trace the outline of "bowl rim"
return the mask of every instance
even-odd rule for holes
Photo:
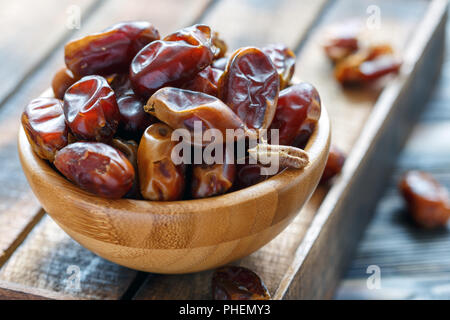
[[[83,190],[65,178],[45,160],[38,157],[33,151],[24,131],[22,124],[20,124],[18,143],[19,154],[22,162],[22,166],[26,166],[33,176],[48,186],[67,187],[68,192],[65,196],[66,200],[77,201],[79,206],[83,206],[83,201],[89,208],[93,205],[113,209],[130,211],[132,207],[135,212],[150,213],[190,213],[203,210],[198,210],[201,206],[206,206],[211,210],[222,208],[224,203],[230,206],[262,196],[275,190],[280,190],[307,176],[310,168],[314,166],[329,142],[331,134],[331,124],[326,108],[322,105],[320,118],[305,148],[310,160],[309,164],[303,169],[286,169],[266,180],[246,188],[216,196],[206,198],[171,201],[159,201],[128,199],[109,199],[100,197]],[[54,97],[49,88],[39,97]]]

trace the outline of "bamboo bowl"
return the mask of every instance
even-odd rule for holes
[[[66,233],[83,246],[105,259],[130,268],[155,273],[170,274],[189,273],[214,268],[243,257],[247,256],[272,240],[291,222],[314,191],[319,181],[327,159],[330,142],[330,123],[327,112],[323,107],[321,118],[306,148],[310,156],[310,164],[302,170],[288,169],[265,181],[245,189],[216,197],[194,200],[167,202],[160,202],[122,199],[118,200],[110,200],[94,196],[80,189],[62,176],[46,162],[37,157],[32,150],[22,127],[19,132],[18,147],[21,163],[27,179],[34,193],[46,211]]]

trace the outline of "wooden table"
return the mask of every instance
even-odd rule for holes
[[[117,21],[136,19],[147,19],[154,23],[163,35],[182,27],[198,22],[210,24],[219,31],[232,48],[248,45],[262,45],[274,42],[283,42],[296,51],[304,64],[299,66],[300,75],[315,80],[314,65],[321,64],[313,50],[314,41],[305,36],[311,24],[333,0],[269,0],[265,1],[243,0],[135,0],[131,1],[109,0],[8,1],[0,0],[0,25],[5,32],[0,33],[0,50],[2,86],[0,86],[0,164],[2,168],[0,175],[0,298],[111,299],[182,297],[209,298],[209,288],[207,284],[193,288],[178,284],[190,282],[192,278],[164,277],[147,274],[124,268],[99,258],[70,239],[42,210],[30,190],[21,170],[16,150],[18,120],[25,105],[49,86],[53,74],[63,63],[63,45],[69,39],[100,30]],[[388,251],[380,256],[380,247],[401,250],[401,264],[418,261],[414,243],[422,244],[421,250],[431,259],[427,270],[440,267],[440,260],[450,256],[445,254],[445,234],[433,237],[391,219],[394,206],[402,207],[392,187],[387,197],[382,201],[374,228],[370,228],[354,265],[338,296],[342,298],[359,291],[366,278],[365,271],[367,264],[379,264],[384,276],[395,276],[397,252]],[[449,135],[448,125],[441,113],[450,118],[449,97],[445,90],[445,84],[441,84],[434,112],[429,112],[419,127],[419,140],[413,140],[410,156],[402,157],[401,167],[421,167],[436,171],[443,182],[450,182],[441,169],[450,161],[444,158],[445,139],[431,143],[422,135],[434,137],[433,132]],[[279,238],[262,253],[255,253],[262,263],[251,266],[267,275],[265,280],[271,290],[283,274],[283,270],[265,269],[264,263],[275,257],[281,266],[288,266],[291,252],[279,253],[277,247],[286,238]],[[360,103],[360,108],[354,113],[356,126],[350,128],[354,137],[367,117],[376,95],[367,101],[356,95],[351,98]],[[291,241],[299,242],[316,211],[306,210],[305,214],[285,231],[299,236]],[[71,29],[66,26],[77,19],[70,19],[78,11],[82,12],[80,29]],[[425,138],[428,157],[417,151],[419,145]],[[348,152],[357,138],[352,138],[340,147]],[[326,190],[318,190],[312,201],[319,201],[326,195]],[[338,137],[344,137],[349,131],[335,129]],[[416,273],[426,278],[417,262]],[[410,283],[406,273],[400,279]],[[436,248],[431,245],[431,240],[436,240]],[[335,101],[345,106],[345,100]],[[419,240],[424,238],[428,248]],[[444,264],[439,276],[444,275]],[[443,159],[438,164],[435,159]],[[264,253],[274,253],[273,257]]]

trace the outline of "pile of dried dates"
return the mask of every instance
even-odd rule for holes
[[[295,54],[284,45],[270,45],[262,48],[245,47],[228,54],[226,43],[207,25],[196,25],[185,28],[161,38],[159,32],[150,22],[134,21],[116,24],[100,32],[69,42],[65,47],[65,67],[55,74],[52,83],[54,98],[42,97],[31,101],[22,114],[22,124],[33,150],[39,157],[48,161],[63,175],[82,189],[105,198],[124,198],[164,201],[210,197],[241,189],[264,180],[286,168],[304,168],[308,163],[308,155],[303,150],[316,125],[321,113],[320,97],[316,89],[307,82],[291,84],[295,63]],[[279,157],[279,170],[265,174],[268,166],[267,159],[274,155]],[[196,155],[209,151],[223,161],[212,163]],[[246,145],[243,152],[233,152],[232,147],[240,143]],[[272,138],[271,131],[278,131],[277,139]],[[226,136],[227,140],[218,139],[218,134]],[[174,154],[178,154],[181,162],[174,160]],[[206,132],[215,133],[208,140]],[[230,129],[233,134],[232,140],[228,139]]]

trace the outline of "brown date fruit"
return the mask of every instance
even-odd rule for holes
[[[305,82],[301,82],[285,89],[281,91],[278,100],[275,116],[269,131],[275,129],[279,129],[279,145],[288,145],[303,148],[311,135],[321,115],[321,102],[319,94],[313,85]]]
[[[172,201],[181,199],[183,195],[185,187],[185,173],[183,164],[175,165],[171,157],[172,150],[178,142],[170,140],[173,131],[170,127],[162,123],[156,123],[147,128],[140,142],[138,150],[138,163],[140,187],[141,194],[145,199],[157,201]]]
[[[224,57],[214,60],[212,64],[211,65],[212,68],[224,71],[226,68],[229,58],[227,57]]]
[[[80,39],[74,40],[65,45],[65,61],[68,68],[76,75],[80,77],[88,75],[99,74],[104,75],[119,71],[125,71],[136,54],[146,45],[160,38],[159,33],[151,23],[143,21],[130,21],[116,24],[106,29],[102,32],[86,36]]]
[[[419,225],[425,228],[433,228],[445,226],[450,218],[450,201],[449,194],[446,188],[444,187],[428,173],[417,171],[408,171],[402,178],[399,185],[399,188],[407,204],[410,213],[415,222]]]
[[[224,40],[220,38],[220,36],[218,32],[213,32],[212,38],[212,42],[213,44],[216,48],[215,59],[219,59],[224,57],[227,52],[228,48],[228,47]]]
[[[57,99],[61,99],[62,100],[67,89],[80,79],[79,78],[74,76],[72,72],[68,69],[65,67],[59,70],[54,76],[52,82],[52,87],[54,95]]]
[[[113,88],[116,95],[120,116],[120,121],[118,131],[122,136],[139,140],[146,128],[158,120],[144,111],[145,101],[137,95],[136,95],[132,89],[128,74],[121,74],[116,76],[111,83],[111,87]]]
[[[191,79],[186,82],[181,87],[188,90],[202,92],[209,95],[216,96],[218,95],[218,91],[217,87],[219,79],[223,72],[222,70],[216,69],[209,66],[200,72]]]
[[[286,45],[280,44],[273,44],[262,48],[262,50],[271,60],[278,72],[280,79],[280,88],[281,90],[287,87],[291,80],[295,70],[295,55]]]
[[[216,270],[213,275],[212,280],[212,295],[214,300],[269,300],[271,297],[264,283],[257,274],[247,268],[234,266],[226,266]]]
[[[236,177],[235,182],[233,186],[233,190],[238,190],[246,188],[266,180],[272,175],[267,174],[267,170],[262,164],[256,163],[250,163],[247,157],[245,164],[236,164]]]
[[[320,183],[324,184],[328,182],[334,177],[340,173],[345,162],[346,158],[345,154],[339,149],[335,146],[332,145],[330,149],[328,158],[325,167],[324,171],[322,175]]]
[[[125,155],[111,146],[103,143],[93,142],[78,142],[69,145],[57,152],[54,163],[55,167],[68,179],[86,191],[105,198],[118,199],[122,197],[131,189],[135,175],[135,171],[132,165]]]
[[[68,144],[68,129],[64,117],[61,100],[53,98],[39,98],[31,101],[26,107],[21,116],[21,121],[28,140],[34,152],[41,158],[53,161],[56,152],[64,147]]]
[[[191,78],[211,64],[213,60],[214,54],[213,47],[211,41],[211,32],[208,26],[201,25],[195,25],[195,26],[183,29],[175,33],[165,37],[163,41],[156,41],[150,44],[140,51],[132,61],[130,69],[130,78],[135,92],[141,96],[148,98],[159,89],[166,86],[176,85]]]
[[[212,47],[213,38],[212,37],[212,32],[209,26],[201,24],[197,24],[192,26],[181,29],[171,34],[170,34],[163,38],[164,41],[181,41],[194,46],[203,45],[208,47],[215,51]]]
[[[233,157],[225,146],[223,151],[224,155],[222,163],[205,164],[207,163],[193,165],[191,192],[192,198],[203,198],[223,194],[231,188],[235,179],[236,172],[236,168]]]
[[[350,55],[355,52],[359,49],[359,42],[358,38],[362,30],[361,24],[357,21],[347,21],[347,22],[334,26],[330,28],[325,40],[323,47],[326,54],[330,60],[334,63],[336,63]]]
[[[219,81],[219,98],[233,110],[246,125],[250,129],[254,130],[258,133],[262,129],[268,129],[274,117],[277,103],[280,85],[279,76],[277,71],[270,59],[260,49],[252,47],[248,47],[239,49],[233,53],[222,76]]]
[[[75,137],[81,140],[107,142],[111,140],[117,129],[120,118],[119,110],[114,92],[104,78],[99,76],[87,76],[78,81],[67,90],[64,97],[64,113],[67,123]]]
[[[227,129],[241,129],[245,132],[245,125],[222,101],[215,97],[202,93],[176,88],[166,87],[157,91],[148,101],[144,109],[151,114],[174,129],[187,129],[194,139],[194,126],[196,121],[200,122],[202,130],[213,129],[219,130],[225,138]]]
[[[369,48],[353,54],[342,60],[336,65],[334,74],[336,79],[344,86],[349,86],[362,85],[373,82],[385,76],[386,75],[399,72],[401,65],[401,61],[393,55],[392,50],[389,45],[382,45]]]
[[[134,199],[142,199],[139,188],[139,178],[137,173],[138,171],[137,160],[138,144],[133,140],[126,140],[118,138],[114,138],[111,142],[111,146],[120,151],[124,154],[133,166],[136,174],[135,175],[132,187],[127,193],[124,197]]]

